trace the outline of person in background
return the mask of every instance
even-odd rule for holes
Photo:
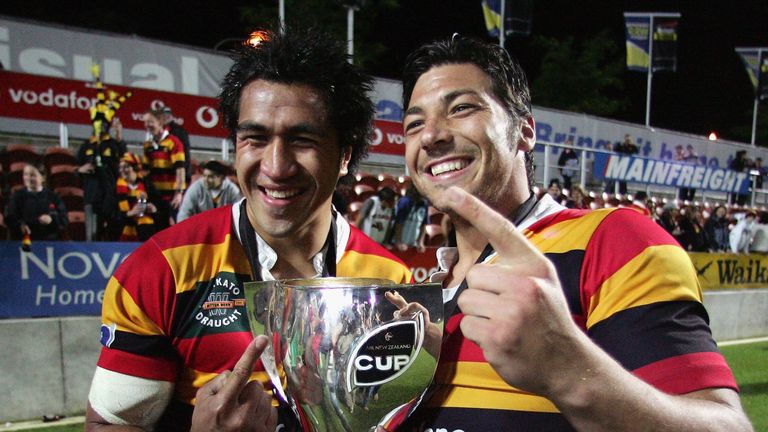
[[[186,187],[185,153],[183,143],[166,129],[163,120],[164,116],[161,110],[147,110],[144,116],[144,123],[150,137],[143,145],[143,163],[149,172],[149,180],[156,189],[160,199],[155,217],[155,225],[158,232],[171,225],[171,218],[175,219],[175,214],[181,203]]]
[[[378,243],[387,246],[389,243],[389,237],[395,214],[395,203],[396,193],[390,187],[383,187],[365,201],[358,216],[357,225],[363,232]]]
[[[5,219],[12,240],[39,240],[62,240],[62,234],[68,225],[67,210],[62,200],[56,193],[45,187],[45,180],[46,172],[43,164],[28,164],[24,166],[22,175],[24,187],[17,190],[10,197],[5,214]]]
[[[141,165],[139,158],[132,153],[126,151],[119,163],[120,178],[116,182],[116,191],[118,210],[111,232],[118,241],[146,241],[155,233],[154,216],[158,211],[155,204],[159,199],[152,184],[146,181],[140,177]]]
[[[590,209],[590,208],[586,192],[584,190],[580,185],[574,183],[571,187],[569,196],[565,204],[566,208],[577,209]]]
[[[753,211],[749,210],[748,212],[735,215],[737,222],[729,234],[730,251],[734,253],[749,253],[753,237],[755,227],[756,215]]]
[[[177,137],[182,143],[184,147],[184,153],[185,157],[184,161],[185,175],[185,181],[188,186],[191,181],[192,172],[191,161],[191,145],[188,132],[181,124],[179,120],[174,116],[171,107],[165,105],[161,110],[165,128],[169,131],[169,133]]]
[[[426,234],[426,225],[430,223],[429,216],[429,202],[421,195],[413,184],[408,186],[405,196],[398,200],[395,214],[394,237],[394,243],[399,250],[404,251],[409,247],[414,247],[420,252],[424,252],[425,248],[424,242]]]
[[[708,242],[701,218],[701,214],[700,210],[695,209],[691,206],[684,206],[680,211],[678,222],[678,227],[681,232],[680,235],[676,236],[682,248],[691,252],[703,252],[707,251]]]
[[[650,218],[652,217],[651,210],[653,203],[649,201],[647,193],[644,191],[638,191],[634,196],[632,201],[629,207],[639,212],[645,216]]]
[[[734,158],[730,161],[729,165],[729,169],[738,172],[746,172],[748,165],[748,160],[746,157],[746,150],[740,150],[735,153]],[[731,204],[736,204],[740,206],[744,206],[749,198],[748,194],[732,193],[731,192],[730,201]]]
[[[446,327],[433,386],[400,430],[495,431],[536,430],[559,431],[752,431],[740,403],[736,382],[709,329],[696,271],[687,253],[651,221],[631,209],[613,208],[588,212],[567,210],[545,194],[539,201],[533,193],[533,151],[537,137],[525,73],[503,47],[458,36],[424,45],[408,56],[403,76],[403,99],[406,166],[415,185],[436,209],[450,214],[457,238],[452,247],[438,249],[440,268],[430,280],[443,283]]]
[[[557,179],[551,180],[546,193],[548,195],[557,203],[562,203],[566,200],[564,194],[563,196],[561,185]]]
[[[639,148],[634,143],[630,134],[625,134],[623,141],[615,143],[613,150],[617,153],[623,155],[634,155],[639,153]],[[611,194],[618,193],[623,195],[628,193],[627,183],[624,181],[607,182],[605,193],[606,192]]]
[[[704,224],[704,229],[707,235],[708,245],[708,250],[711,252],[726,252],[730,250],[729,241],[729,221],[727,217],[727,211],[725,207],[721,205],[718,205]]]
[[[215,160],[211,160],[204,164],[201,178],[191,184],[184,196],[176,220],[180,222],[192,216],[207,210],[219,207],[223,205],[233,204],[242,198],[239,187],[226,177],[232,172],[229,167]]]
[[[676,146],[675,160],[677,161],[695,165],[699,163],[699,158],[692,145],[688,144],[684,152],[682,145]],[[678,199],[685,201],[693,201],[695,196],[696,190],[695,188],[680,187],[678,191]]]
[[[91,206],[95,230],[95,238],[101,240],[108,240],[107,227],[115,215],[116,202],[115,193],[115,186],[118,176],[118,162],[125,151],[126,144],[122,139],[122,125],[118,117],[113,117],[111,127],[106,121],[102,123],[103,130],[99,136],[92,136],[79,147],[76,157],[84,196],[84,204]]]
[[[563,180],[563,188],[570,191],[572,183],[572,178],[579,172],[579,161],[578,156],[573,148],[573,140],[569,139],[564,142],[567,147],[561,149],[561,153],[558,159],[558,167]]]

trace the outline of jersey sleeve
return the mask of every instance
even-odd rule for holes
[[[132,253],[109,280],[103,302],[101,336],[102,350],[98,363],[99,367],[115,372],[148,379],[168,381],[175,381],[179,358],[169,339],[174,304],[175,280],[165,258],[153,240],[149,240]]]
[[[586,326],[589,336],[615,359],[641,379],[666,392],[680,394],[708,388],[721,387],[736,388],[735,381],[711,334],[696,271],[687,254],[671,236],[649,219],[632,210],[617,210],[607,215],[595,231],[586,248],[581,275],[581,303],[586,316]]]

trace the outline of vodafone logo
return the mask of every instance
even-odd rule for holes
[[[381,144],[383,139],[383,134],[380,128],[376,127],[375,126],[371,144],[372,146],[376,146]]]
[[[209,106],[201,106],[197,111],[195,117],[198,123],[203,127],[207,129],[210,129],[217,125],[219,121],[219,117],[217,111],[213,108]]]
[[[29,105],[38,105],[68,109],[74,109],[87,110],[96,102],[96,98],[91,98],[79,95],[76,91],[64,92],[56,92],[51,88],[44,91],[38,91],[25,89],[9,88],[9,94],[13,103],[19,104],[22,103]]]

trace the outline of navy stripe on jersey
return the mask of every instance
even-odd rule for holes
[[[514,411],[484,409],[480,411],[469,408],[445,408],[438,410],[428,408],[419,410],[416,416],[408,419],[403,425],[397,428],[397,432],[426,431],[455,431],[460,430],[466,432],[534,431],[541,432],[569,432],[575,430],[560,413],[549,413]]]
[[[554,264],[571,313],[575,315],[583,315],[582,306],[580,295],[580,281],[582,264],[584,259],[584,250],[573,250],[563,253],[546,253],[545,256]]]
[[[121,350],[135,354],[151,357],[157,357],[174,359],[178,359],[178,354],[171,344],[169,339],[164,336],[156,336],[140,335],[119,330],[115,332],[114,341],[110,344],[110,348]]]
[[[635,307],[624,310],[591,327],[588,332],[591,339],[600,346],[627,369],[633,370],[657,361],[681,355],[699,352],[719,352],[708,327],[708,316],[702,304],[694,301],[670,301]],[[624,329],[618,333],[616,329]]]

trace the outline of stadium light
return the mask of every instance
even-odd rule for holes
[[[711,141],[715,141],[719,138],[716,132],[712,131],[708,136],[708,139]]]

